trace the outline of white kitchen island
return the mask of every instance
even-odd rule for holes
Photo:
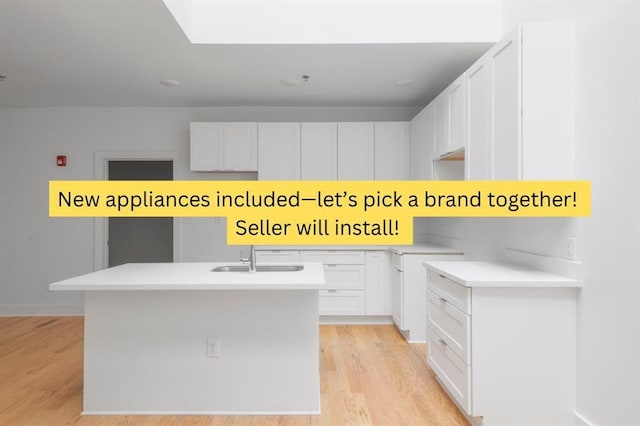
[[[81,291],[85,292],[84,383],[84,414],[319,414],[320,407],[318,290],[325,288],[323,269],[320,263],[306,262],[301,272],[210,272],[220,263],[168,263],[126,264],[51,284],[49,289],[57,291]]]

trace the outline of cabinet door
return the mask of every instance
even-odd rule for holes
[[[412,119],[410,123],[410,147],[409,151],[410,155],[410,180],[422,180],[422,166],[423,144],[423,125],[424,109]]]
[[[337,123],[301,123],[301,179],[306,180],[337,180]]]
[[[466,180],[491,180],[491,143],[490,139],[491,119],[490,64],[488,58],[484,57],[466,71],[467,101],[467,142],[465,151],[466,175]]]
[[[343,122],[338,124],[338,180],[370,180],[374,179],[374,124],[370,122]]]
[[[463,74],[454,81],[446,90],[449,115],[449,136],[446,153],[457,151],[465,147],[465,103],[466,99],[465,88],[465,75]]]
[[[491,74],[492,132],[493,145],[492,152],[492,179],[497,180],[521,180],[521,83],[520,79],[521,73],[520,60],[521,52],[519,31],[515,31],[508,37],[497,44],[491,49],[489,54]]]
[[[374,176],[375,180],[404,180],[408,178],[408,169],[409,127],[409,123],[405,122],[376,122],[374,126]]]
[[[236,171],[257,171],[257,123],[224,123],[223,127],[224,131],[223,141],[224,161],[223,166],[225,170]]]
[[[223,166],[222,146],[223,136],[223,123],[211,122],[192,122],[190,125],[190,169],[193,171],[208,171],[221,170]]]
[[[392,318],[397,327],[401,330],[404,330],[403,313],[403,301],[404,297],[403,290],[403,272],[392,267],[391,274],[391,278],[392,312]]]
[[[259,123],[258,128],[258,178],[262,180],[300,180],[300,123]]]
[[[388,251],[366,251],[366,269],[365,273],[366,291],[366,315],[391,315],[391,290],[390,257]]]
[[[433,102],[434,114],[435,139],[434,141],[436,158],[446,153],[449,145],[449,116],[448,97],[446,96],[446,92],[442,92]]]
[[[433,180],[433,162],[435,154],[435,118],[434,105],[430,103],[423,111],[422,147],[423,146],[421,159],[422,161],[422,180]]]

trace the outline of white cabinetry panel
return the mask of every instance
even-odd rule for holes
[[[193,171],[208,171],[221,170],[223,166],[222,148],[223,132],[223,123],[211,122],[192,122],[190,125],[190,169]]]
[[[366,290],[366,315],[391,315],[391,281],[390,256],[388,251],[366,251],[366,270],[365,274]]]
[[[224,123],[223,128],[224,166],[225,170],[248,171],[257,171],[257,123],[239,123]]]
[[[258,178],[262,180],[300,180],[300,123],[259,123],[258,128]]]
[[[338,156],[337,123],[301,123],[301,180],[337,180],[337,174]]]
[[[519,31],[511,33],[510,37],[498,43],[491,51],[490,58],[491,62],[492,112],[493,144],[493,180],[518,180],[522,177],[520,172],[521,168],[520,133],[520,87],[519,83],[520,73],[520,48]]]
[[[404,180],[408,179],[409,164],[408,150],[409,152],[409,135],[410,131],[408,122],[376,122],[374,129],[374,157],[375,161],[374,174],[375,180]]]
[[[490,65],[488,57],[483,57],[465,72],[467,92],[467,142],[465,152],[466,180],[491,180],[491,104]]]
[[[257,171],[257,124],[246,122],[229,123],[213,122],[192,122],[190,126],[190,170],[195,171]]]
[[[374,123],[370,122],[342,122],[338,124],[338,180],[374,180]]]

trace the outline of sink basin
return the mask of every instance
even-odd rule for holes
[[[295,272],[304,270],[304,265],[256,265],[256,272]],[[226,265],[216,267],[211,270],[213,272],[249,272],[249,265]]]

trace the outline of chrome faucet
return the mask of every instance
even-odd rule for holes
[[[248,258],[244,258],[242,254],[242,249],[241,252],[241,259],[240,259],[242,263],[249,263],[249,273],[255,273],[256,271],[256,257],[254,244],[250,246],[250,251],[249,256]]]

